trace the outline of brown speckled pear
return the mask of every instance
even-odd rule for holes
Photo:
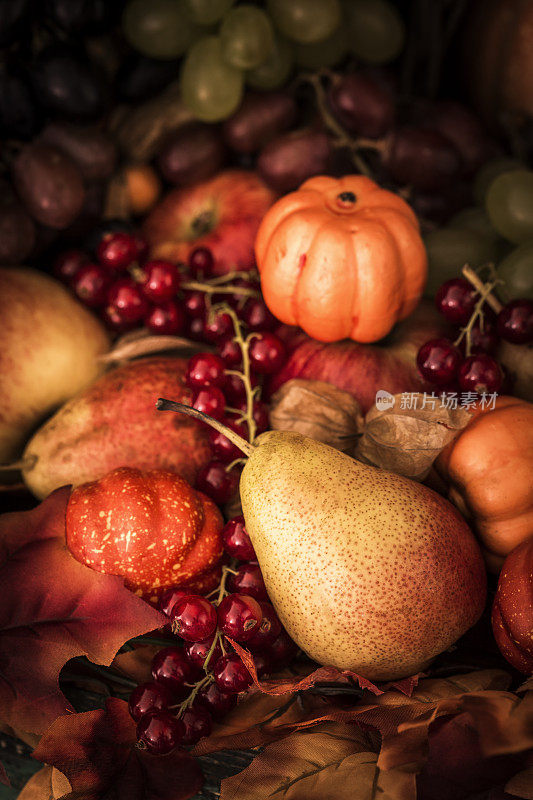
[[[476,622],[485,606],[486,574],[480,550],[468,526],[450,503],[429,488],[389,472],[367,466],[324,444],[291,432],[275,431],[260,435],[241,476],[240,490],[244,516],[272,602],[288,632],[304,651],[319,663],[349,670],[373,680],[402,678],[418,672]]]

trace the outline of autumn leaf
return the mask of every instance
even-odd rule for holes
[[[129,651],[118,653],[113,660],[112,666],[139,684],[152,680],[151,669],[151,664],[153,657],[163,648],[158,645],[143,645]],[[173,643],[170,639],[168,645],[170,647]]]
[[[378,800],[416,800],[415,776],[404,774],[382,773],[377,766],[377,754],[375,746],[370,737],[356,725],[329,723],[311,730],[300,731],[266,747],[242,773],[222,781],[220,800],[265,800],[270,797],[279,800]]]
[[[95,572],[74,559],[65,545],[65,515],[69,489],[63,488],[56,491],[33,510],[2,515],[0,519],[0,584],[2,588],[0,608],[0,719],[15,728],[41,734],[55,718],[71,708],[58,686],[58,673],[69,659],[84,655],[95,663],[109,665],[118,650],[126,640],[161,626],[162,615],[126,589],[121,578]]]
[[[135,723],[129,715],[126,702],[115,698],[107,698],[105,709],[63,716],[56,720],[46,732],[32,755],[35,759],[55,767],[67,777],[73,790],[61,800],[159,800],[186,800],[198,792],[204,783],[198,762],[181,748],[166,756],[154,756],[136,747]]]
[[[65,776],[52,766],[45,766],[31,777],[25,785],[16,800],[57,800],[66,794],[71,791],[71,786]]]
[[[253,657],[250,652],[228,637],[226,637],[249,671],[255,686],[262,692],[273,695],[279,695],[308,690],[318,683],[355,683],[362,689],[368,690],[375,695],[381,695],[389,689],[394,688],[403,693],[410,696],[419,680],[419,675],[409,677],[400,681],[388,682],[381,688],[369,680],[355,673],[346,670],[341,671],[334,667],[320,667],[305,676],[289,676],[282,678],[259,681]]]

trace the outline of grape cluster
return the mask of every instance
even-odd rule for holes
[[[422,345],[417,355],[417,364],[421,375],[427,382],[443,391],[460,391],[478,394],[490,394],[499,392],[504,385],[505,375],[494,355],[500,339],[516,344],[528,344],[533,342],[533,300],[517,299],[503,305],[493,296],[492,291],[498,282],[483,284],[467,267],[465,271],[469,276],[473,274],[475,284],[463,278],[450,279],[439,288],[435,300],[437,308],[449,322],[459,327],[457,338],[453,341],[447,338],[433,339]]]
[[[403,48],[404,25],[394,6],[387,0],[350,0],[346,3],[339,0],[267,0],[265,9],[250,3],[236,4],[231,0],[130,0],[123,14],[123,31],[130,44],[145,56],[160,59],[183,58],[180,77],[183,100],[196,117],[206,123],[227,119],[240,106],[245,85],[264,91],[276,89],[286,83],[295,67],[310,69],[334,66],[350,53],[368,64],[382,64],[393,60]]]
[[[206,598],[178,588],[168,590],[159,600],[159,608],[168,617],[170,630],[178,639],[154,655],[151,665],[152,680],[136,687],[129,697],[129,711],[137,725],[138,741],[152,754],[165,754],[180,746],[193,745],[211,732],[212,720],[220,720],[236,705],[238,695],[249,687],[252,681],[250,673],[234,650],[227,638],[242,644],[252,653],[257,674],[262,677],[288,664],[297,652],[296,646],[284,630],[268,597],[251,541],[246,530],[243,517],[238,515],[227,522],[222,531],[224,547],[233,564],[242,562],[239,568],[225,567],[220,586]]]

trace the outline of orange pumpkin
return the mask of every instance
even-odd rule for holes
[[[374,342],[385,336],[397,321],[406,317],[413,311],[421,296],[427,275],[427,259],[416,216],[408,204],[397,195],[382,189],[370,179],[362,176],[348,176],[338,179],[319,175],[308,180],[297,190],[283,197],[266,213],[258,232],[255,249],[265,302],[276,317],[283,322],[301,327],[312,337],[321,341],[334,341],[351,338],[359,342]]]
[[[533,404],[513,397],[498,397],[494,410],[478,411],[473,419],[461,433],[441,454],[436,463],[437,469],[451,484],[449,497],[472,522],[484,548],[489,569],[496,572],[500,569],[503,559],[516,547],[533,535]]]

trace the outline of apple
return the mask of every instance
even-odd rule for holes
[[[91,382],[103,371],[104,365],[98,358],[109,349],[109,337],[102,323],[73,297],[62,284],[46,274],[35,270],[17,267],[0,269],[0,371],[2,386],[0,397],[0,462],[7,463],[18,457],[29,434],[42,419]]]
[[[143,227],[143,234],[149,244],[151,257],[165,259],[175,262],[186,262],[190,252],[197,247],[206,247],[211,250],[215,260],[214,274],[221,275],[234,270],[249,270],[255,266],[254,247],[255,236],[262,218],[276,199],[275,195],[253,171],[228,170],[193,186],[170,191],[148,216]]]
[[[36,496],[42,498],[58,487],[67,484],[75,485],[96,480],[116,468],[126,466],[144,470],[160,469],[172,471],[193,484],[199,470],[212,459],[207,426],[183,414],[162,414],[156,410],[156,399],[162,395],[191,405],[193,392],[185,385],[186,359],[160,356],[140,359],[120,366],[105,374],[67,403],[38,430],[28,443],[24,452],[24,459],[30,465],[23,470],[23,477],[27,485]]]
[[[397,325],[391,334],[377,344],[362,344],[349,340],[324,344],[309,337],[297,328],[283,325],[277,332],[286,344],[289,355],[285,365],[270,381],[267,391],[271,394],[287,381],[293,378],[298,378],[323,381],[352,394],[359,402],[364,414],[374,404],[376,392],[381,389],[394,394],[405,392],[418,392],[428,389],[416,368],[416,355],[421,345],[430,339],[445,335],[448,327],[429,301],[423,301],[407,319]]]

